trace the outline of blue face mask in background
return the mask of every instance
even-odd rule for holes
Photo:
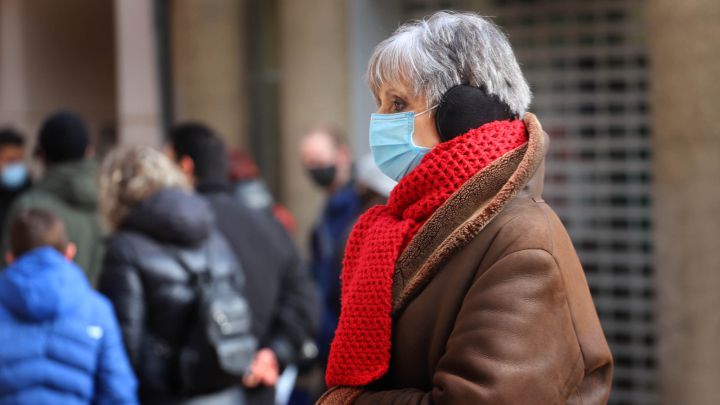
[[[16,189],[24,185],[28,178],[29,174],[28,170],[25,164],[21,162],[12,163],[5,166],[0,173],[0,183],[6,188],[11,190]]]
[[[369,135],[371,152],[376,164],[385,175],[399,182],[404,176],[417,166],[430,149],[418,146],[413,142],[414,124],[415,118],[437,107],[437,105],[419,113],[405,112],[390,114],[371,114]]]

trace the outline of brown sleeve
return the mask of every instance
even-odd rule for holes
[[[514,404],[563,404],[574,392],[583,375],[583,361],[566,296],[563,279],[552,255],[545,251],[532,249],[519,251],[508,255],[477,276],[467,294],[446,346],[446,352],[440,360],[433,378],[433,386],[430,392],[408,389],[370,392],[366,390],[354,400],[354,404]]]
[[[352,404],[355,400],[363,391],[361,388],[347,387],[333,387],[322,395],[318,400],[315,405],[339,405]]]

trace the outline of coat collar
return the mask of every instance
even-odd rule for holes
[[[413,238],[396,263],[393,279],[392,297],[393,301],[393,316],[398,315],[404,308],[427,284],[450,257],[477,236],[522,189],[528,187],[534,200],[541,201],[544,170],[544,160],[549,141],[535,115],[528,113],[523,118],[529,137],[527,145],[508,153],[479,172],[464,185],[433,214]]]

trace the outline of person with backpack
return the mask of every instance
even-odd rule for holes
[[[100,172],[100,205],[103,218],[114,232],[110,238],[98,287],[114,304],[130,359],[139,379],[139,393],[142,403],[159,404],[244,404],[245,400],[240,385],[249,368],[258,346],[250,333],[250,311],[243,294],[244,277],[241,267],[224,239],[216,229],[214,215],[205,200],[194,194],[185,177],[168,158],[154,149],[140,146],[113,151],[103,162]]]
[[[64,224],[60,219],[48,211],[37,209],[19,211],[10,225],[10,250],[6,256],[9,266],[0,276],[0,404],[137,404],[136,381],[126,355],[112,306],[108,300],[92,289],[83,272],[72,260],[76,251],[75,245],[68,241]]]
[[[249,405],[271,405],[275,403],[277,378],[287,366],[307,364],[318,352],[312,339],[319,324],[320,307],[317,293],[310,274],[305,270],[292,240],[282,225],[267,213],[261,213],[238,201],[234,193],[234,188],[228,178],[228,166],[226,148],[221,138],[210,127],[197,123],[185,123],[174,126],[170,132],[167,153],[175,162],[195,189],[209,204],[217,219],[219,230],[226,238],[245,271],[248,289],[248,301],[253,315],[252,330],[259,342],[259,349],[250,371],[244,380],[243,384]]]

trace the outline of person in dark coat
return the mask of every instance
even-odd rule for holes
[[[46,118],[40,130],[36,154],[45,166],[44,176],[26,192],[16,199],[8,214],[8,222],[17,211],[33,208],[39,208],[47,210],[58,216],[66,226],[69,237],[79,247],[75,261],[86,273],[91,282],[95,281],[103,255],[103,241],[104,233],[98,216],[96,174],[97,164],[92,157],[93,151],[88,130],[82,118],[76,114],[68,111],[61,111]],[[7,228],[3,245],[7,247]]]
[[[92,289],[80,268],[72,262],[76,247],[67,240],[64,226],[58,218],[47,211],[34,209],[18,213],[11,225],[11,251],[6,255],[10,265],[0,276],[0,404],[137,404],[137,383],[127,358],[112,306],[108,300]]]
[[[301,266],[298,254],[289,236],[281,224],[268,215],[259,215],[253,210],[238,202],[233,195],[233,188],[228,179],[227,155],[224,144],[210,129],[203,125],[190,123],[177,126],[171,131],[169,151],[189,179],[195,184],[196,189],[210,204],[218,220],[218,227],[230,243],[246,274],[248,297],[253,316],[253,330],[259,341],[260,348],[250,374],[244,381],[247,391],[249,404],[274,404],[274,386],[279,372],[287,365],[294,364],[313,354],[316,350],[310,342],[317,327],[319,310],[315,290],[311,279]]]
[[[328,128],[318,128],[307,133],[303,138],[300,145],[300,156],[302,164],[315,184],[322,189],[327,198],[320,215],[312,229],[310,237],[310,271],[318,286],[322,299],[323,309],[321,330],[317,338],[320,354],[320,362],[324,364],[329,353],[330,343],[335,331],[340,313],[340,281],[341,265],[336,259],[343,256],[345,239],[361,212],[363,203],[359,190],[353,177],[353,169],[352,156],[348,146],[338,131]]]
[[[28,168],[24,161],[25,157],[25,140],[21,134],[13,129],[6,128],[0,130],[0,227],[4,227],[7,214],[11,206],[17,197],[30,187],[31,181]]]
[[[114,150],[102,164],[100,180],[102,216],[114,231],[109,242],[99,282],[99,290],[108,296],[114,305],[132,364],[139,378],[141,402],[153,404],[244,404],[244,399],[239,386],[241,375],[231,384],[215,387],[212,391],[199,393],[188,388],[192,382],[183,377],[187,371],[181,365],[193,333],[204,326],[197,322],[199,293],[193,275],[207,270],[227,278],[231,288],[239,288],[241,273],[234,256],[221,234],[216,230],[214,216],[206,201],[193,193],[183,174],[160,152],[147,147]]]

